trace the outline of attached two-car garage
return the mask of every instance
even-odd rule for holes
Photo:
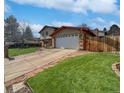
[[[51,40],[53,41],[52,46],[55,48],[61,48],[76,49],[84,49],[86,44],[84,40],[83,39],[87,36],[94,36],[94,34],[88,29],[87,28],[75,27],[62,26],[62,27],[53,32],[51,35],[53,39]]]
[[[73,27],[62,27],[57,31],[53,33],[53,34],[55,38],[54,44],[56,45],[53,47],[57,48],[61,48],[74,49],[79,49],[79,30],[80,32],[79,28]]]
[[[79,36],[69,36],[67,37],[60,37],[56,38],[56,43],[55,41],[56,45],[56,48],[68,48],[75,49],[79,49]]]

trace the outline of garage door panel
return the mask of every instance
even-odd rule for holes
[[[78,36],[74,36],[72,37],[68,37],[56,38],[56,47],[59,48],[67,48],[78,49],[79,47],[79,37]]]

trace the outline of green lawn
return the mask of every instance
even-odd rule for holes
[[[92,54],[87,54],[85,55],[72,58],[67,58],[69,59],[64,60],[59,64],[53,67],[47,69],[33,77],[27,80],[28,84],[30,85],[34,92],[35,93],[119,93],[120,83],[119,77],[115,74],[111,67],[112,67],[112,64],[119,61],[119,55],[117,55],[109,53],[90,53]]]
[[[34,47],[36,48],[19,48],[9,49],[9,56],[11,57],[21,55],[30,53],[34,52],[38,50],[38,47]]]

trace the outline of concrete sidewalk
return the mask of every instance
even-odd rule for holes
[[[33,70],[46,64],[50,62],[59,59],[57,58],[61,58],[77,51],[78,50],[64,49],[45,49],[45,50],[30,54],[22,56],[15,57],[15,60],[8,61],[10,60],[5,59],[5,64],[4,68],[5,70],[4,69],[5,73],[4,71],[5,75],[5,82],[6,82],[17,77],[22,75]]]

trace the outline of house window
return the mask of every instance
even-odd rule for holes
[[[75,36],[78,36],[77,32],[76,34],[75,32]]]
[[[48,32],[46,32],[46,36],[48,36]]]
[[[74,36],[74,34],[71,35]]]
[[[65,37],[65,34],[63,34],[63,37]]]
[[[42,32],[42,36],[44,36],[44,32]]]

